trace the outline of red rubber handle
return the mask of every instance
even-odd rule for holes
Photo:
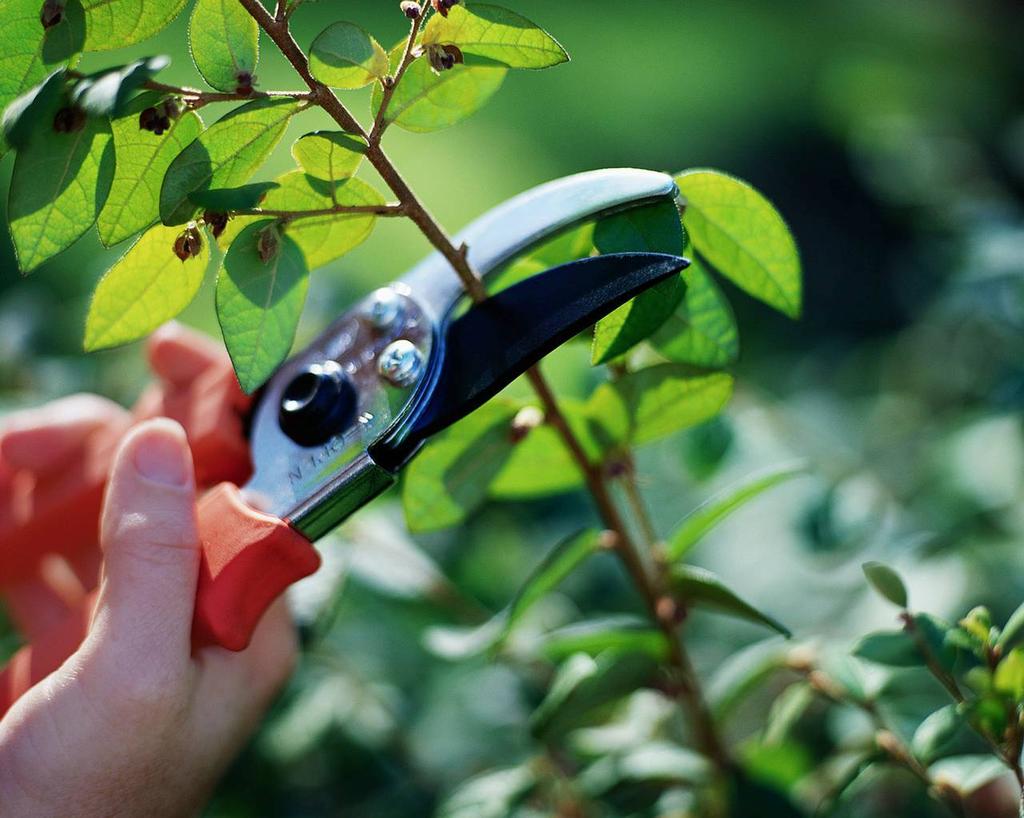
[[[291,584],[315,571],[320,566],[320,556],[305,537],[280,519],[257,511],[245,504],[237,487],[229,483],[222,483],[207,494],[199,503],[199,531],[202,553],[193,630],[193,647],[198,648],[213,644],[235,651],[247,648],[253,632],[267,608]]]

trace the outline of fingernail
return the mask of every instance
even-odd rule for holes
[[[174,486],[185,486],[190,478],[191,464],[183,432],[178,425],[168,421],[155,421],[141,433],[136,443],[133,458],[135,466],[140,475],[152,481]]]

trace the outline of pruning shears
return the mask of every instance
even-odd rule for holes
[[[195,456],[197,485],[210,487],[198,505],[202,557],[193,630],[193,649],[215,644],[234,651],[245,649],[264,611],[288,586],[316,570],[321,560],[311,544],[393,484],[400,470],[430,438],[473,411],[558,346],[639,293],[687,267],[687,259],[651,252],[588,257],[539,273],[476,304],[467,304],[461,286],[441,254],[431,255],[400,280],[378,290],[333,322],[316,340],[280,367],[251,400],[241,393],[229,367],[212,366],[192,382],[173,389],[155,387],[135,406],[134,417],[169,416],[183,424]],[[455,241],[468,247],[468,260],[484,278],[552,236],[588,221],[678,196],[672,178],[653,171],[621,169],[590,172],[550,182],[505,202],[470,225]],[[38,572],[45,559],[72,557],[96,546],[103,489],[113,454],[125,427],[97,433],[81,457],[51,481],[0,493],[0,589],[8,589]],[[0,712],[77,648],[88,622],[89,611],[73,611],[22,649],[0,675]]]

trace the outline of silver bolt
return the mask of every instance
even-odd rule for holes
[[[372,293],[364,310],[364,314],[372,326],[379,331],[387,330],[396,324],[402,317],[404,310],[401,296],[392,289],[385,287],[377,290]]]
[[[392,343],[385,348],[378,359],[378,371],[381,377],[393,385],[402,388],[407,388],[416,383],[423,374],[424,366],[424,358],[419,349],[409,341],[402,339]]]

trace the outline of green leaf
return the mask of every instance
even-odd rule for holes
[[[962,796],[967,796],[1001,777],[1008,775],[1009,771],[1000,759],[992,755],[966,755],[942,759],[929,767],[929,775],[935,782],[949,786]]]
[[[28,145],[35,130],[44,127],[44,123],[50,120],[60,105],[66,83],[67,75],[65,69],[58,69],[42,82],[28,90],[10,103],[4,111],[0,126],[3,137],[9,145],[17,149],[23,148]]]
[[[593,656],[609,651],[621,653],[646,653],[659,662],[668,656],[668,646],[663,633],[651,627],[648,621],[632,616],[610,616],[603,618],[576,623],[551,631],[545,635],[540,646],[540,652],[551,661],[559,662],[573,654],[584,653]]]
[[[620,754],[606,755],[596,761],[579,774],[575,782],[584,793],[593,798],[601,797],[615,788],[627,784],[655,784],[664,789],[671,785],[696,786],[708,781],[714,775],[714,767],[706,758],[695,751],[663,740],[653,740]]]
[[[905,631],[888,631],[868,634],[859,641],[852,651],[853,656],[878,664],[894,667],[916,667],[925,665],[925,659],[912,638]]]
[[[577,653],[560,666],[546,696],[530,719],[531,733],[545,741],[552,741],[568,730],[578,726],[589,713],[598,708],[616,701],[651,682],[657,670],[657,663],[644,654],[620,654],[614,651],[609,651],[594,657]]]
[[[10,185],[8,211],[11,232],[20,269],[27,273],[71,245],[94,224],[107,196],[114,173],[114,155],[109,123],[104,119],[89,118],[79,130],[69,133],[55,133],[49,119],[44,120],[34,134],[30,143],[17,154]]]
[[[914,755],[925,763],[929,763],[941,754],[954,736],[964,725],[964,719],[959,713],[956,705],[950,704],[939,709],[930,714],[918,727],[914,733],[911,743],[911,748]]]
[[[71,92],[71,102],[93,116],[117,116],[122,115],[135,93],[150,79],[170,63],[170,59],[166,55],[137,60],[124,66],[103,70],[78,79]]]
[[[183,9],[188,0],[80,0],[85,13],[86,35],[84,51],[103,51],[125,47],[147,39],[166,27]]]
[[[649,340],[659,353],[673,362],[711,368],[723,367],[735,361],[739,353],[739,338],[734,315],[728,302],[712,278],[695,259],[681,274],[686,286],[683,301]]]
[[[776,672],[786,667],[789,654],[789,646],[781,643],[772,636],[748,646],[730,655],[714,670],[707,685],[707,700],[716,721],[723,724],[736,710]]]
[[[365,155],[366,143],[364,139],[339,132],[319,131],[301,136],[292,146],[292,156],[306,174],[328,181],[339,181],[354,176]]]
[[[85,19],[81,5],[74,0],[67,3],[62,20],[50,29],[44,29],[40,22],[41,3],[37,0],[5,0],[3,25],[0,29],[0,110],[6,109],[14,100],[40,83],[58,67],[67,67],[82,49],[85,38]],[[5,151],[5,146],[0,139],[0,157]]]
[[[103,245],[112,246],[153,224],[159,217],[159,194],[162,180],[173,159],[201,133],[204,124],[195,111],[186,111],[172,121],[170,129],[160,135],[139,128],[138,115],[142,110],[159,102],[162,97],[155,92],[141,95],[130,103],[125,114],[111,121],[111,126],[116,164],[109,194],[96,224]]]
[[[384,203],[384,197],[371,186],[359,179],[352,178],[332,183],[310,177],[300,171],[293,171],[276,179],[279,186],[267,193],[261,204],[263,209],[286,210],[317,210],[334,206],[380,205]],[[372,232],[377,220],[374,214],[330,214],[293,220],[286,225],[285,232],[301,247],[311,270],[320,267],[346,254],[367,239]]]
[[[549,426],[543,425],[530,430],[524,439],[518,442],[501,470],[490,486],[489,493],[492,498],[502,500],[524,500],[548,496],[574,490],[583,484],[584,478],[571,454],[566,447],[557,431]]]
[[[332,87],[344,89],[360,88],[386,76],[390,68],[388,54],[375,39],[359,26],[349,22],[335,22],[322,31],[311,44],[309,62],[310,70],[315,78]]]
[[[198,255],[183,261],[176,256],[173,249],[175,241],[182,232],[181,228],[156,225],[143,234],[100,280],[92,299],[86,321],[84,347],[89,352],[134,341],[147,335],[165,322],[173,318],[191,302],[201,286],[210,258],[209,244],[205,239]]]
[[[660,328],[682,302],[685,292],[684,279],[680,274],[660,283],[615,310],[596,324],[592,352],[592,363],[599,364],[620,356]],[[686,240],[675,202],[660,202],[640,208],[635,208],[602,220],[595,226],[593,242],[601,254],[628,252],[657,252],[682,255]]]
[[[682,521],[671,536],[666,549],[669,560],[676,561],[683,557],[710,530],[733,512],[765,491],[792,478],[806,473],[806,466],[801,463],[791,463],[755,472],[739,482],[726,488],[699,506]]]
[[[257,207],[269,191],[279,187],[278,182],[257,182],[233,188],[197,191],[189,194],[189,199],[195,204],[207,210],[222,212],[251,209]]]
[[[892,568],[879,562],[870,561],[863,564],[862,568],[867,579],[879,594],[888,601],[901,608],[906,608],[908,603],[907,591],[901,578]]]
[[[1024,637],[1024,602],[1011,615],[1007,621],[996,642],[996,646],[1004,653],[1019,643]]]
[[[408,526],[413,531],[437,530],[458,524],[486,499],[489,485],[511,453],[513,445],[510,429],[516,406],[493,400],[435,438],[407,468],[403,485],[402,500]]]
[[[789,736],[795,725],[806,712],[814,700],[815,694],[807,683],[795,683],[786,688],[773,702],[767,716],[762,738],[762,744],[776,747],[784,742]]]
[[[1016,702],[1024,700],[1024,648],[1014,648],[999,661],[994,674],[994,689],[1008,696]]]
[[[748,621],[764,625],[787,637],[791,635],[789,630],[773,618],[759,611],[741,599],[723,584],[719,578],[709,571],[694,566],[684,565],[676,565],[671,568],[671,588],[679,600],[688,606],[712,609]]]
[[[533,790],[537,782],[533,763],[525,763],[516,767],[490,771],[473,777],[459,786],[457,790],[443,802],[438,809],[437,818],[509,818],[511,810]]]
[[[571,573],[600,547],[600,532],[594,529],[586,529],[560,541],[550,550],[525,580],[508,606],[503,629],[497,641],[496,646],[500,645],[509,635],[528,610],[540,599],[545,596],[567,578]]]
[[[237,0],[197,0],[189,22],[188,35],[190,52],[197,69],[210,86],[223,92],[234,92],[239,86],[250,87],[259,57],[259,28],[255,20]]]
[[[550,34],[522,16],[502,7],[483,3],[473,3],[452,7],[447,16],[435,15],[429,20],[423,34],[423,44],[455,44],[466,54],[473,54],[493,60],[512,68],[541,69],[569,61],[569,56],[564,49]]]
[[[723,274],[748,293],[792,318],[800,317],[801,309],[801,265],[796,245],[786,224],[774,208],[758,191],[739,179],[711,170],[686,171],[675,179],[686,201],[684,223],[697,250]]]
[[[289,99],[272,98],[255,100],[225,115],[185,148],[171,163],[164,177],[160,193],[160,218],[167,225],[184,224],[195,214],[198,208],[189,201],[189,194],[206,189],[231,188],[245,183],[267,158],[281,138],[291,117],[300,110],[301,104]]]
[[[225,255],[216,288],[217,314],[225,342],[241,386],[248,394],[264,382],[290,351],[308,288],[308,270],[300,247],[285,234],[277,237],[277,250],[267,262],[262,259],[258,245],[260,234],[267,230],[276,230],[275,221],[263,220],[247,226],[233,242]]]
[[[424,133],[442,129],[462,121],[483,107],[500,87],[508,70],[502,66],[484,65],[459,65],[438,75],[431,70],[428,60],[421,58],[412,62],[396,87],[386,112],[384,120],[411,132]],[[374,115],[378,114],[384,96],[379,84],[374,87],[371,104]],[[392,63],[401,56],[393,51]]]
[[[695,375],[685,366],[673,364],[661,364],[626,375],[616,383],[616,388],[623,398],[631,416],[631,437],[634,444],[642,445],[706,421],[719,413],[731,397],[733,386],[733,377],[722,373]]]

